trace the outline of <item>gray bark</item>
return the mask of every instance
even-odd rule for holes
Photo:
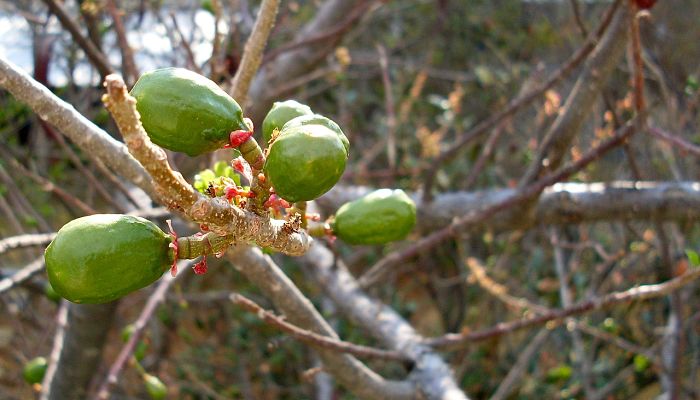
[[[99,366],[104,345],[118,302],[95,305],[81,305],[68,302],[64,300],[58,315],[59,322],[58,331],[54,338],[54,344],[47,372],[42,385],[41,400],[77,400],[86,398],[91,380]]]

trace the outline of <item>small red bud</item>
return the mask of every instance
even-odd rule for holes
[[[236,159],[232,160],[231,164],[235,171],[236,171],[242,174],[245,174],[245,170],[244,159],[241,157],[237,157]]]
[[[290,204],[285,200],[281,198],[274,194],[272,194],[269,198],[264,204],[265,207],[276,209],[282,209],[289,208]]]
[[[253,134],[253,131],[237,130],[230,133],[229,140],[229,144],[223,147],[227,148],[238,148],[242,144],[248,140]]]
[[[201,261],[197,263],[193,266],[194,273],[198,275],[202,275],[206,273],[207,271],[207,267],[206,256],[203,256]]]
[[[307,213],[306,216],[307,220],[314,221],[320,221],[321,217],[320,214],[316,213]]]
[[[657,0],[636,0],[636,2],[637,6],[641,9],[649,9],[654,6]]]

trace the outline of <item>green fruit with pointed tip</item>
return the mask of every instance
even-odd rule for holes
[[[115,300],[129,293],[149,285],[161,277],[169,267],[172,261],[172,252],[169,247],[172,238],[153,223],[140,217],[109,214],[97,214],[76,219],[63,226],[45,251],[45,260],[49,280],[55,291],[61,296],[75,303],[103,303]]]
[[[137,100],[136,106],[141,116],[141,120],[148,135],[154,143],[164,148],[194,156],[219,149],[229,143],[229,134],[236,130],[249,130],[243,119],[242,111],[238,103],[211,80],[194,72],[180,68],[163,68],[143,74],[132,88],[131,93]]]
[[[332,130],[337,133],[347,152],[349,153],[349,141],[338,124],[332,120],[320,114],[315,114],[311,115],[305,115],[293,118],[283,125],[282,130],[298,126],[309,125],[322,125]]]
[[[43,379],[48,366],[47,361],[45,357],[36,357],[25,364],[23,371],[23,377],[26,382],[33,385],[37,383],[41,383]]]
[[[331,226],[335,235],[349,244],[376,245],[404,239],[413,228],[416,222],[416,206],[403,190],[379,189],[361,198],[343,205],[337,212]]]
[[[345,148],[335,132],[321,125],[305,125],[283,130],[271,146],[264,166],[264,170],[277,195],[286,200],[292,202],[313,200],[330,190],[338,181],[342,175],[346,165],[347,155]]]
[[[166,398],[167,394],[167,388],[161,380],[155,376],[150,374],[144,374],[143,378],[145,383],[146,389],[150,397],[155,400],[160,400]]]
[[[268,144],[272,136],[273,131],[277,129],[281,131],[283,126],[290,120],[303,115],[313,115],[311,108],[294,100],[288,100],[280,102],[275,102],[263,121],[262,127],[264,142]]]

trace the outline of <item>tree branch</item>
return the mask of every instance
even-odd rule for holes
[[[419,391],[429,399],[467,399],[455,382],[450,369],[441,357],[423,344],[424,339],[399,315],[391,308],[363,293],[357,282],[340,262],[336,263],[333,254],[326,248],[319,244],[315,244],[300,260],[307,266],[306,271],[333,301],[344,314],[387,346],[404,354],[414,360],[414,367],[409,377],[416,385]]]
[[[585,121],[601,91],[602,86],[609,78],[623,55],[627,41],[627,25],[629,18],[628,7],[620,7],[603,38],[590,56],[573,89],[562,108],[563,112],[556,119],[542,141],[537,155],[520,181],[520,187],[525,186],[535,181],[540,177],[551,171],[555,170],[560,166],[570,147],[571,143],[580,132]]]
[[[535,224],[546,225],[558,225],[607,221],[650,221],[654,220],[675,221],[687,221],[700,219],[700,182],[687,182],[613,181],[607,182],[577,183],[573,182],[559,183],[547,188],[538,199],[532,215],[527,215],[516,209],[499,212],[499,218],[490,220],[486,223],[474,223],[464,229],[472,232],[486,230],[498,232],[529,228]],[[419,213],[418,225],[425,230],[443,228],[457,218],[490,207],[515,193],[516,189],[496,188],[481,191],[444,193],[439,195],[430,203],[421,203],[419,191],[409,194],[416,202]],[[348,186],[338,185],[317,201],[327,213],[331,214],[346,202],[356,200],[375,189],[364,186]]]
[[[423,200],[428,201],[432,199],[432,188],[439,166],[458,155],[467,145],[499,124],[506,118],[512,116],[524,107],[530,104],[548,90],[558,83],[576,68],[595,48],[598,41],[609,25],[621,1],[616,0],[605,13],[597,30],[587,38],[583,45],[550,76],[545,82],[525,94],[510,101],[506,108],[494,114],[459,136],[449,148],[441,152],[439,156],[431,163],[431,168],[427,169],[423,187]]]
[[[235,268],[243,274],[269,298],[277,309],[281,311],[290,322],[307,330],[336,339],[338,336],[309,301],[280,269],[269,256],[263,255],[260,249],[251,247],[237,252],[234,257],[232,250],[227,253],[227,258],[233,263]],[[360,398],[375,399],[418,399],[414,385],[408,382],[386,380],[367,367],[352,356],[325,349],[317,349],[325,371],[332,375],[340,384]]]
[[[151,183],[151,179],[143,168],[128,152],[125,146],[82,115],[71,105],[65,102],[56,96],[47,88],[32,78],[25,72],[0,55],[0,86],[6,89],[18,100],[28,105],[40,118],[54,126],[81,148],[86,155],[92,159],[101,161],[146,192],[154,199],[157,195]]]
[[[445,350],[457,349],[465,346],[470,343],[484,340],[522,329],[538,325],[551,321],[560,321],[568,317],[625,303],[648,300],[665,296],[682,288],[694,282],[700,278],[700,268],[696,267],[680,276],[662,283],[643,285],[619,292],[615,292],[596,298],[584,301],[567,308],[558,309],[534,316],[513,321],[500,323],[490,328],[459,334],[449,334],[439,337],[428,339],[424,342],[433,347]]]
[[[289,334],[298,340],[313,346],[324,348],[334,351],[349,353],[357,356],[404,362],[411,361],[408,357],[396,351],[392,351],[384,350],[352,343],[317,334],[286,322],[284,318],[264,309],[256,303],[242,295],[237,293],[231,293],[228,297],[231,302],[247,311],[256,315],[265,322]]]
[[[381,259],[359,279],[360,285],[366,287],[378,282],[387,272],[393,266],[435,246],[452,237],[469,226],[484,224],[490,222],[494,216],[505,210],[517,210],[521,216],[530,213],[530,206],[516,207],[537,199],[544,189],[576,173],[611,149],[617,146],[635,132],[631,123],[621,128],[614,136],[582,155],[580,159],[565,166],[556,172],[550,174],[525,187],[519,189],[513,194],[493,204],[457,218],[447,226],[426,236],[407,247],[389,254]]]
[[[242,105],[245,105],[251,82],[261,63],[263,52],[266,46],[269,35],[274,25],[279,5],[279,0],[263,0],[251,34],[246,43],[240,65],[232,81],[232,86],[229,94]]]
[[[0,240],[0,255],[10,250],[18,248],[34,246],[42,246],[47,244],[52,241],[56,234],[54,233],[40,233],[36,234],[27,234],[8,237]],[[0,287],[2,287],[1,282]]]
[[[6,278],[0,279],[0,294],[1,294],[21,284],[29,279],[43,270],[44,266],[44,258],[43,255],[38,258],[12,275]],[[21,235],[24,237],[34,235]]]
[[[264,247],[268,247],[289,255],[301,255],[307,250],[312,240],[304,230],[296,232],[285,228],[285,221],[270,219],[232,205],[222,198],[208,198],[198,193],[181,175],[170,168],[165,151],[151,142],[141,124],[139,114],[136,108],[136,100],[127,93],[125,83],[117,75],[109,75],[104,82],[108,93],[103,96],[103,101],[115,120],[131,154],[142,164],[153,179],[153,183],[160,198],[169,208],[178,210],[183,212],[194,221],[208,226],[211,231],[221,236],[231,235],[236,241],[253,242]]]
[[[308,45],[288,51],[278,56],[273,63],[266,64],[253,79],[248,93],[249,99],[256,99],[246,107],[246,114],[252,118],[257,126],[266,114],[274,99],[273,95],[278,95],[276,88],[303,75],[317,66],[319,61],[327,55],[342,38],[344,34],[340,33],[336,35],[331,35],[318,40],[310,41]],[[314,17],[295,38],[293,42],[305,42],[319,33],[333,29],[350,15],[356,8],[371,0],[325,0]]]
[[[64,299],[58,314],[58,330],[54,338],[54,343],[47,372],[42,385],[41,400],[80,399],[87,398],[87,391],[91,379],[98,368],[105,343],[117,306],[118,302],[94,305],[68,303]]]
[[[96,398],[104,400],[108,399],[112,388],[117,384],[119,376],[126,363],[131,357],[146,325],[153,315],[157,308],[165,299],[165,295],[174,282],[178,279],[185,275],[183,271],[188,271],[187,265],[191,264],[191,262],[180,262],[178,269],[179,272],[177,276],[173,277],[167,274],[162,278],[151,295],[149,297],[139,316],[134,324],[134,328],[128,340],[111,366],[107,375],[99,387]]]
[[[98,71],[103,78],[112,72],[112,68],[104,55],[95,45],[95,44],[83,36],[77,23],[71,18],[62,5],[55,0],[43,0],[53,14],[55,14],[65,29],[68,30],[76,44],[78,44],[85,52],[88,58]]]

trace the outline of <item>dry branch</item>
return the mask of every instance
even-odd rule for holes
[[[558,309],[534,316],[513,321],[500,323],[490,328],[459,334],[449,334],[439,337],[427,339],[426,343],[430,346],[444,350],[456,349],[466,346],[470,343],[484,340],[519,330],[543,324],[552,321],[560,321],[568,317],[621,304],[637,301],[643,301],[665,296],[693,283],[700,278],[700,268],[697,267],[682,275],[662,283],[643,285],[619,292],[615,292],[592,299],[580,302],[568,308]]]
[[[559,167],[567,154],[572,142],[580,132],[598,97],[604,84],[608,81],[612,73],[623,55],[627,41],[627,30],[629,15],[627,7],[620,7],[612,21],[607,31],[586,62],[584,69],[580,74],[575,85],[562,108],[563,112],[556,119],[546,134],[535,158],[521,180],[521,186],[525,186]]]
[[[321,39],[308,42],[308,46],[296,48],[279,55],[274,62],[269,63],[259,70],[251,83],[248,93],[248,97],[256,100],[249,103],[245,113],[252,117],[257,127],[275,99],[273,96],[278,95],[277,88],[303,75],[316,68],[321,60],[333,50],[335,46],[343,37],[344,31],[336,35],[326,36]],[[341,23],[359,7],[369,0],[326,0],[321,6],[312,20],[308,22],[295,38],[293,43],[304,42],[316,36],[321,32],[325,32],[333,29]]]
[[[499,214],[499,218],[483,223],[470,225],[466,230],[472,232],[487,230],[498,232],[529,228],[536,224],[543,225],[557,225],[606,221],[650,221],[654,220],[675,221],[691,221],[700,219],[700,182],[682,182],[614,181],[608,182],[574,183],[558,183],[546,189],[538,199],[532,215],[526,215],[518,210],[505,211]],[[420,203],[420,193],[409,194],[416,202],[419,212],[419,226],[425,230],[431,230],[449,225],[454,219],[474,212],[482,208],[488,208],[514,194],[517,189],[495,188],[481,191],[465,192],[452,192],[438,195],[431,203]],[[346,186],[338,185],[317,201],[329,215],[347,202],[353,201],[375,189],[364,186]]]
[[[140,164],[129,154],[125,146],[82,115],[71,105],[60,99],[47,88],[32,78],[25,72],[0,55],[0,86],[6,89],[18,100],[26,104],[43,120],[54,126],[74,143],[81,148],[86,155],[92,159],[101,161],[125,178],[141,188],[153,198],[157,197],[151,183],[151,179]]]
[[[112,69],[105,55],[99,50],[95,44],[83,36],[78,25],[70,16],[63,7],[57,0],[43,0],[53,14],[55,14],[65,29],[69,31],[74,42],[81,47],[91,62],[99,72],[102,77],[112,73]]]
[[[316,242],[301,260],[307,267],[307,272],[333,301],[340,311],[385,345],[406,355],[414,361],[414,367],[409,377],[416,385],[421,394],[428,399],[467,399],[453,378],[451,370],[441,357],[423,344],[424,339],[397,313],[389,307],[363,293],[355,279],[340,262],[336,263],[333,254],[326,248]]]
[[[49,363],[49,367],[42,385],[41,400],[50,400],[81,399],[87,398],[87,392],[89,384],[93,376],[98,369],[107,334],[111,326],[118,302],[84,305],[70,303],[64,300],[58,315],[58,330],[54,338],[54,344]]]
[[[117,384],[120,373],[134,352],[144,330],[146,325],[153,315],[157,308],[165,299],[165,295],[174,282],[185,274],[185,271],[190,269],[186,267],[192,262],[180,262],[178,275],[174,277],[167,274],[160,281],[153,292],[149,297],[137,320],[134,324],[134,328],[128,340],[111,366],[107,375],[100,386],[97,393],[97,398],[105,400],[109,398],[109,395],[113,387]]]
[[[27,234],[9,237],[0,239],[0,254],[2,254],[13,249],[32,246],[40,246],[48,244],[55,237],[56,233],[40,233],[36,234]],[[0,288],[3,286],[0,282]]]
[[[263,0],[251,34],[246,43],[240,65],[232,81],[232,86],[230,92],[231,96],[238,101],[241,105],[245,105],[251,82],[261,63],[262,59],[262,54],[266,46],[269,35],[274,25],[279,5],[279,0]]]
[[[248,248],[236,253],[235,257],[228,251],[227,256],[237,269],[243,274],[269,298],[278,310],[282,312],[291,323],[310,331],[336,339],[337,335],[312,304],[274,262],[270,257],[265,255],[257,248]],[[323,365],[323,369],[334,377],[340,384],[360,398],[373,399],[418,399],[414,385],[409,382],[386,380],[367,367],[352,356],[325,349],[318,349],[318,353]]]
[[[548,187],[569,177],[600,157],[606,152],[619,145],[635,132],[631,123],[621,128],[614,136],[582,155],[577,161],[573,162],[525,187],[518,189],[514,194],[499,201],[488,207],[482,207],[469,214],[458,217],[449,225],[428,235],[413,243],[409,247],[390,253],[382,258],[359,279],[360,285],[367,287],[380,281],[392,266],[420,254],[453,237],[461,231],[470,226],[483,224],[493,220],[495,216],[504,210],[516,210],[522,215],[529,213],[531,207],[528,203],[533,202]]]
[[[41,256],[9,277],[0,280],[0,294],[9,290],[21,284],[43,270],[44,266],[44,257]],[[22,236],[28,236],[27,234]]]

